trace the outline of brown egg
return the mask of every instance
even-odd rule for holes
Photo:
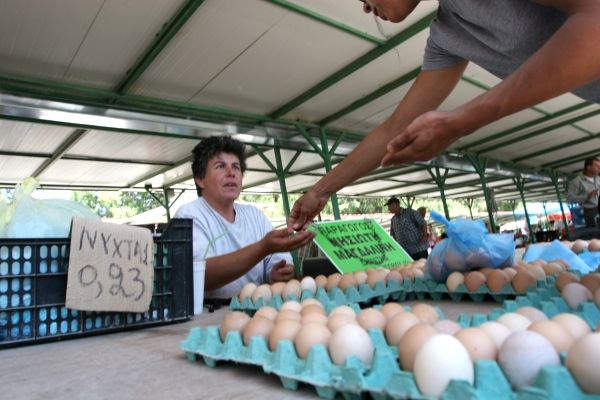
[[[502,324],[494,321],[489,321],[480,325],[479,328],[488,334],[492,339],[496,345],[497,349],[499,350],[506,338],[512,333],[509,328]]]
[[[297,301],[293,300],[287,300],[282,304],[280,308],[280,312],[286,310],[290,310],[295,311],[299,313],[300,312],[302,308],[301,304]]]
[[[295,296],[298,300],[300,298],[301,294],[301,286],[300,282],[296,279],[291,279],[291,280],[287,282],[282,292],[282,297],[283,299],[287,299],[291,297],[291,296]]]
[[[338,283],[338,287],[344,291],[348,289],[346,288],[353,287],[357,287],[358,283],[353,273],[346,273],[345,275],[344,273]]]
[[[424,277],[424,273],[423,270],[416,268],[413,269],[413,274],[415,278],[422,278]]]
[[[327,283],[325,287],[327,291],[331,291],[334,287],[338,287],[339,282],[342,278],[342,275],[339,273],[333,273],[327,277]]]
[[[317,287],[325,288],[327,283],[327,277],[323,275],[319,275],[315,277],[315,281],[317,285]]]
[[[574,314],[570,313],[560,313],[562,314],[555,315],[552,320],[562,325],[571,335],[574,339],[576,341],[585,335],[591,332],[590,326],[580,317]]]
[[[507,268],[502,269],[509,278],[512,282],[512,280],[517,273],[517,270],[514,268],[511,267]]]
[[[388,322],[385,329],[385,334],[388,344],[392,346],[397,346],[399,343],[402,337],[409,328],[416,324],[420,323],[419,318],[413,314],[409,312],[405,312],[403,313],[398,313],[390,320]]]
[[[487,277],[487,285],[491,292],[497,292],[501,291],[504,286],[510,284],[510,279],[506,273],[502,270],[492,270]]]
[[[446,280],[446,285],[448,289],[449,292],[453,292],[457,289],[460,284],[464,284],[464,280],[465,278],[463,274],[463,273],[456,271],[450,274]]]
[[[523,270],[518,272],[513,278],[511,283],[513,288],[514,288],[515,292],[520,293],[525,293],[529,287],[536,284],[536,280],[534,276],[528,271]]]
[[[536,308],[529,306],[525,306],[518,308],[515,312],[518,314],[522,315],[528,319],[532,322],[543,321],[548,319],[548,317],[540,310]]]
[[[272,320],[273,321],[277,318],[278,314],[278,312],[274,307],[268,306],[264,306],[259,309],[258,309],[254,315],[255,316],[260,316],[265,317]]]
[[[528,330],[536,332],[540,334],[550,341],[558,353],[566,351],[574,344],[574,340],[570,333],[560,324],[551,320],[546,320],[544,321],[538,321],[529,326]]]
[[[355,317],[344,314],[338,314],[334,315],[330,315],[326,324],[328,328],[332,333],[342,326],[350,323],[354,324],[358,324],[358,323]]]
[[[432,326],[438,333],[452,335],[452,336],[457,332],[462,329],[460,325],[456,322],[451,320],[437,320]]]
[[[587,393],[598,395],[600,392],[600,333],[593,333],[587,335],[573,345],[568,354],[565,362],[566,366],[573,376],[579,386]]]
[[[573,242],[571,250],[577,254],[579,254],[581,253],[588,248],[588,242],[584,240],[580,239],[577,239],[577,240]]]
[[[406,267],[407,268],[402,269],[401,272],[403,279],[414,280],[415,276],[414,270],[415,269]]]
[[[280,310],[275,319],[275,322],[279,322],[283,320],[288,320],[301,321],[301,315],[298,311],[291,310],[287,309],[289,310]]]
[[[544,271],[547,276],[551,276],[556,275],[564,271],[564,266],[558,263],[554,262],[550,262],[543,266]]]
[[[246,346],[250,345],[251,338],[257,336],[263,336],[268,343],[270,333],[274,326],[274,322],[267,318],[259,316],[255,316],[246,324],[244,328],[242,333],[243,337],[243,341]]]
[[[520,331],[525,331],[532,322],[527,318],[520,314],[510,312],[502,315],[497,319],[497,322],[502,324],[506,326],[511,332]]]
[[[220,327],[220,336],[222,341],[224,341],[228,332],[232,331],[242,331],[251,318],[245,313],[240,311],[233,311],[225,315],[225,316],[221,322]]]
[[[387,274],[386,279],[387,282],[391,281],[395,281],[399,283],[401,283],[403,282],[403,278],[402,274],[398,271],[396,270],[394,270]]]
[[[398,345],[398,353],[402,370],[412,372],[416,355],[426,341],[437,333],[433,327],[425,323],[419,323],[409,328],[402,337]]]
[[[324,309],[321,304],[310,304],[305,306],[301,308],[300,314],[303,316],[312,313],[317,313],[325,316],[327,315]]]
[[[490,267],[483,267],[485,268],[481,268],[478,270],[486,276],[486,278],[489,278],[489,275],[496,270]]]
[[[576,309],[580,304],[588,301],[592,299],[592,293],[583,285],[579,283],[572,282],[567,284],[563,289],[561,293],[562,297],[571,309]]]
[[[588,250],[591,251],[600,251],[600,239],[593,239],[588,242]]]
[[[474,292],[478,290],[481,285],[485,284],[486,278],[484,274],[478,271],[471,271],[465,275],[464,285],[470,292]]]
[[[286,282],[277,282],[271,285],[271,291],[273,295],[273,296],[280,295],[281,297],[284,287],[285,289]]]
[[[600,273],[591,273],[586,275],[581,278],[580,283],[586,287],[590,292],[595,293],[598,288],[599,290],[600,286]]]
[[[310,314],[302,315],[300,322],[304,325],[305,324],[314,322],[315,323],[319,323],[323,325],[327,325],[328,321],[328,317],[322,314],[316,313],[308,313]]]
[[[271,351],[275,351],[280,340],[290,340],[293,342],[302,325],[300,322],[288,319],[276,323],[270,335],[269,340],[269,347]]]
[[[380,311],[376,309],[372,308],[365,308],[357,315],[356,319],[360,326],[367,330],[376,328],[377,329],[384,330],[387,322],[385,315]]]
[[[385,282],[385,278],[387,274],[383,273],[382,271],[376,270],[368,270],[367,273],[368,274],[367,281],[366,283],[371,287],[375,287],[378,281],[379,282]]]
[[[571,273],[566,272],[562,272],[557,276],[556,281],[556,287],[562,292],[563,288],[569,283],[575,282],[579,282],[579,278],[575,275]]]
[[[434,323],[439,320],[439,316],[435,308],[429,304],[423,303],[418,303],[412,307],[411,311],[414,315],[418,317],[420,321],[426,323],[430,324]]]
[[[242,302],[247,298],[251,298],[253,292],[257,287],[257,285],[251,282],[250,282],[246,284],[245,284],[241,290],[238,296],[239,297],[239,301]]]
[[[528,271],[533,275],[536,280],[542,280],[542,281],[546,279],[546,275],[542,266],[534,264],[533,264],[528,267]]]
[[[463,270],[466,265],[466,261],[464,256],[460,252],[455,250],[448,247],[443,260],[445,266],[450,270],[456,271],[457,270]]]
[[[271,300],[272,296],[271,288],[269,284],[261,284],[254,290],[251,296],[252,303],[256,304],[257,303],[259,299],[263,299],[264,302],[267,303]]]
[[[302,300],[300,304],[302,308],[306,307],[310,305],[315,305],[320,307],[323,308],[322,304],[316,299],[314,298],[307,298],[303,300]]]
[[[388,321],[395,315],[400,312],[405,312],[404,308],[399,304],[394,302],[390,302],[383,305],[380,310],[386,317]]]
[[[566,260],[560,259],[556,259],[551,261],[552,262],[554,262],[562,266],[563,271],[566,271],[570,269],[570,265],[569,264]]]
[[[367,274],[365,271],[355,271],[354,274],[354,276],[358,285],[365,284],[367,280],[368,275]]]
[[[311,347],[317,344],[322,344],[326,349],[331,335],[331,333],[327,327],[321,324],[315,323],[309,323],[302,326],[296,336],[294,343],[299,357],[306,360]]]
[[[349,316],[355,319],[356,315],[356,314],[354,310],[350,307],[346,305],[342,305],[334,308],[329,314],[330,317],[334,315],[341,314]]]
[[[467,350],[472,361],[474,362],[482,359],[495,360],[497,355],[498,350],[494,341],[484,330],[472,327],[470,328],[466,328],[461,330],[454,335],[463,345]]]

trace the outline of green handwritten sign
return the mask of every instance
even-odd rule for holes
[[[406,251],[373,219],[357,219],[317,223],[310,226],[309,230],[317,233],[314,241],[336,267],[340,271],[346,273],[378,267],[392,268],[399,265],[407,264],[413,261]]]

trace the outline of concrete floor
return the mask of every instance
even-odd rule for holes
[[[207,367],[202,361],[189,362],[180,348],[180,342],[185,339],[191,327],[217,325],[228,310],[224,308],[214,313],[205,313],[188,322],[153,328],[28,346],[0,351],[0,399],[36,399],[150,399],[304,399],[317,397],[315,390],[307,385],[301,385],[296,392],[284,389],[276,376],[265,374],[261,368],[230,363],[219,363],[216,368]],[[461,312],[472,313],[486,313],[499,304],[493,303],[482,303],[441,301],[428,303],[439,305],[447,319],[456,319]],[[412,305],[417,302],[407,302],[402,304]]]

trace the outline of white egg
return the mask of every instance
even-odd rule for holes
[[[333,362],[338,365],[344,365],[348,356],[356,356],[366,365],[370,365],[373,359],[374,347],[371,339],[368,333],[361,326],[354,324],[347,324],[340,327],[334,332],[329,341],[328,350]]]
[[[467,381],[472,385],[474,381],[474,368],[468,352],[458,339],[452,336],[445,334],[438,334],[428,339],[416,355],[414,366],[414,373],[416,382],[421,392],[426,395],[431,396],[439,396],[443,393],[450,381],[454,379]]]

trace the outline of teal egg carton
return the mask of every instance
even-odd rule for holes
[[[372,328],[369,332],[374,346],[374,357],[371,366],[364,365],[357,357],[349,357],[343,366],[335,365],[331,360],[325,347],[321,345],[312,346],[305,360],[298,357],[292,342],[288,340],[280,341],[275,351],[270,351],[263,336],[252,337],[249,346],[244,345],[239,331],[228,332],[225,342],[221,342],[218,325],[205,328],[192,327],[186,340],[180,344],[190,362],[201,358],[208,367],[215,367],[219,361],[232,362],[262,366],[265,373],[278,375],[284,388],[295,391],[301,383],[313,386],[318,396],[327,399],[334,399],[339,393],[346,400],[363,399],[367,394],[376,400],[393,399],[432,399],[420,392],[412,373],[402,370],[399,365],[397,347],[388,345],[381,330]],[[474,364],[474,384],[459,380],[452,380],[440,398],[451,400],[473,399],[492,400],[502,399],[511,400],[560,400],[564,399],[583,400],[600,399],[600,395],[592,395],[582,392],[565,366],[544,367],[539,373],[533,386],[523,388],[517,392],[513,391],[497,362],[483,359]]]
[[[237,310],[254,311],[264,306],[269,306],[279,309],[284,302],[288,300],[302,301],[309,298],[315,298],[324,306],[332,303],[336,306],[357,303],[361,304],[372,303],[383,304],[388,301],[426,300],[427,299],[436,300],[449,299],[455,301],[469,300],[480,302],[490,299],[500,303],[508,299],[513,299],[522,294],[536,293],[543,298],[548,299],[554,296],[561,296],[555,285],[555,277],[548,277],[545,281],[541,280],[528,288],[526,293],[517,293],[510,284],[505,285],[500,291],[493,292],[485,285],[480,286],[476,291],[469,291],[462,283],[451,293],[445,283],[438,283],[430,279],[419,277],[413,280],[405,279],[400,283],[396,281],[378,282],[372,287],[366,284],[361,284],[356,287],[349,287],[345,290],[335,287],[328,291],[321,287],[317,289],[316,293],[307,290],[303,291],[300,298],[292,295],[285,299],[278,295],[274,295],[268,302],[261,298],[254,304],[250,298],[240,301],[237,297],[233,297],[230,303],[230,309]]]
[[[485,322],[497,320],[502,314],[509,312],[513,312],[522,307],[529,306],[541,310],[549,319],[560,313],[571,313],[583,318],[594,332],[600,321],[600,310],[594,302],[590,301],[580,304],[577,309],[573,310],[566,303],[562,297],[554,296],[541,296],[539,292],[532,291],[523,296],[519,296],[514,299],[506,300],[502,303],[502,307],[493,309],[487,314],[476,313],[471,315],[464,313],[460,314],[457,321],[462,327],[473,326],[478,326]]]

